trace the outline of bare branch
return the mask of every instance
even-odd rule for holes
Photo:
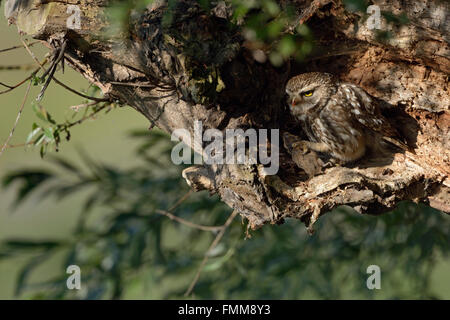
[[[0,66],[0,71],[7,70],[28,70],[33,69],[34,64],[24,64],[20,65],[12,65]]]
[[[7,147],[8,146],[11,139],[12,138],[18,123],[23,111],[24,106],[28,97],[29,92],[31,87],[31,81],[30,81],[28,86],[22,103],[19,109],[18,116],[17,114],[16,120],[12,129],[8,137],[3,145],[1,150],[0,153],[0,158]]]
[[[158,209],[155,212],[177,222],[184,225],[197,229],[204,231],[217,231],[221,230],[224,226],[210,226],[200,225],[179,217],[170,212],[174,210],[180,205],[187,199],[188,199],[193,192],[194,191],[190,190],[173,205],[168,209],[168,211]]]
[[[48,76],[41,91],[38,96],[37,99],[39,102],[43,97],[44,93],[51,81],[56,70],[57,66],[60,61],[63,61],[64,56],[64,52],[67,45],[67,41],[65,39],[62,44],[58,54],[52,63],[49,69],[46,70],[42,76],[42,78],[46,77],[48,73]]]
[[[167,210],[170,212],[171,212],[181,205],[181,204],[191,196],[193,192],[193,190],[190,190],[182,197],[173,205]]]
[[[104,102],[111,101],[110,97],[100,98],[88,96],[73,89],[57,79],[56,77],[53,77],[53,79],[56,83],[64,88],[69,91],[86,99],[99,102]],[[33,59],[39,66],[43,71],[45,76],[48,73],[51,68],[48,70],[44,68],[44,64],[41,64],[29,47],[23,39],[21,39],[22,42],[27,51]],[[55,69],[56,69],[57,63],[63,59],[58,57],[57,62],[53,64],[54,68]],[[44,87],[43,90],[45,91]],[[43,91],[40,92],[43,93]]]
[[[15,46],[8,48],[4,49],[0,49],[0,53],[6,52],[12,50],[22,48],[25,46],[21,45],[17,45],[19,46]],[[39,43],[39,41],[35,41],[27,45],[31,47],[32,46],[35,44]]]
[[[186,297],[190,295],[199,279],[201,273],[209,258],[209,254],[218,244],[222,238],[226,230],[238,213],[235,209],[229,217],[214,240],[211,244],[207,251],[206,251],[203,259],[194,278],[191,283],[184,295]]]
[[[212,226],[200,225],[176,216],[167,211],[159,209],[158,209],[154,211],[158,214],[163,215],[167,217],[172,220],[184,225],[197,229],[204,231],[217,231],[221,230],[224,226]]]
[[[40,69],[41,68],[37,68],[26,78],[17,84],[13,86],[12,86],[8,89],[0,92],[0,95],[3,94],[7,93],[19,87],[27,81],[31,79],[32,77],[36,75],[36,74]],[[47,57],[42,63],[44,66],[47,61]]]

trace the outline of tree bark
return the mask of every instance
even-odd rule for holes
[[[128,31],[112,35],[103,33],[108,23],[105,17],[106,0],[74,1],[81,9],[81,30],[67,29],[67,7],[71,1],[27,1],[16,9],[17,16],[10,16],[21,31],[41,40],[55,50],[67,39],[66,60],[72,67],[101,88],[104,94],[132,107],[141,113],[154,125],[169,133],[182,127],[193,134],[195,121],[202,121],[203,129],[216,128],[222,131],[231,128],[279,128],[281,133],[286,132],[301,136],[301,129],[292,121],[284,102],[284,86],[289,77],[303,72],[316,71],[331,72],[344,81],[355,83],[377,98],[384,107],[383,112],[414,149],[415,153],[393,153],[389,159],[366,158],[351,166],[327,168],[322,174],[310,177],[294,163],[290,154],[280,146],[280,171],[275,175],[267,175],[261,164],[229,165],[197,165],[184,170],[183,176],[192,188],[218,194],[222,200],[248,220],[253,229],[268,223],[281,223],[285,217],[299,218],[310,227],[321,214],[341,205],[351,206],[360,213],[377,214],[392,210],[400,201],[409,200],[426,203],[445,212],[450,212],[449,147],[450,102],[449,87],[450,60],[449,39],[449,2],[433,0],[405,4],[402,0],[372,2],[395,14],[405,13],[410,22],[398,27],[383,23],[383,29],[392,31],[393,37],[383,42],[368,28],[360,14],[347,11],[339,0],[281,1],[295,6],[299,23],[306,23],[314,33],[317,49],[306,63],[288,62],[278,68],[255,60],[253,49],[244,38],[240,27],[229,23],[230,8],[219,0],[209,15],[192,0],[178,1],[170,18],[172,23],[164,23],[165,2],[158,2],[144,12],[131,12]],[[191,143],[191,147],[201,153],[201,146]]]

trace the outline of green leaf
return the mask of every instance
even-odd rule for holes
[[[11,186],[12,182],[19,181],[23,183],[19,188],[18,193],[15,200],[14,206],[17,206],[21,202],[34,190],[39,186],[49,179],[53,177],[53,175],[45,171],[38,171],[24,170],[7,175],[4,177],[2,182],[4,187]]]
[[[40,150],[40,157],[43,158],[44,158],[45,155],[47,151],[47,146],[48,145],[45,144],[41,145]]]
[[[404,25],[409,23],[409,19],[405,13],[402,13],[398,15],[396,15],[391,12],[386,11],[382,11],[381,14],[386,20],[388,22],[393,23],[399,25]]]
[[[31,80],[33,85],[36,86],[40,84],[43,84],[45,81],[45,79],[37,76],[38,75],[33,75]]]
[[[283,30],[284,26],[279,20],[275,20],[271,22],[266,26],[268,36],[272,38],[276,38],[281,32]]]
[[[56,123],[51,116],[46,110],[46,109],[35,101],[32,104],[32,108],[38,118],[44,121],[52,124],[56,124]]]
[[[301,36],[305,37],[309,37],[313,34],[312,33],[309,27],[305,24],[301,24],[297,27],[297,31]]]
[[[43,133],[39,135],[35,140],[33,144],[36,146],[38,146],[43,143],[45,139],[45,135]]]
[[[235,252],[234,248],[230,248],[224,256],[217,258],[213,261],[205,266],[204,269],[206,271],[214,271],[219,269],[233,256]]]
[[[59,157],[51,157],[50,160],[51,161],[68,171],[74,173],[79,176],[81,174],[81,170],[76,166],[67,160]]]
[[[27,137],[26,142],[24,143],[29,144],[31,142],[35,135],[41,131],[42,129],[35,123],[33,123],[32,130]]]
[[[14,294],[16,297],[20,295],[25,288],[27,287],[27,283],[26,283],[32,271],[42,263],[47,260],[47,258],[54,252],[50,251],[46,252],[31,259],[30,259],[28,263],[24,265],[19,274],[17,279],[16,286]]]
[[[32,250],[43,249],[48,250],[56,247],[60,245],[62,243],[55,241],[41,241],[19,240],[7,240],[2,243],[2,245],[9,249],[18,250]]]
[[[274,51],[270,53],[269,58],[269,59],[273,65],[277,67],[282,65],[283,63],[283,58],[281,54],[278,52]]]
[[[304,41],[300,46],[300,50],[303,55],[305,56],[311,53],[313,49],[313,45],[312,43],[308,41]]]
[[[288,36],[286,36],[281,39],[281,40],[278,47],[280,53],[284,58],[288,58],[290,56],[294,53],[296,49],[296,45],[295,41],[292,37]]]
[[[45,128],[44,130],[44,134],[50,141],[54,141],[55,137],[54,138],[53,128],[49,127],[50,128]]]
[[[271,0],[265,0],[263,3],[263,7],[265,11],[269,13],[271,16],[275,16],[279,14],[280,10],[280,9],[276,2],[275,2]]]
[[[366,0],[344,0],[345,7],[350,11],[358,11],[363,12],[365,13],[367,8],[367,4]]]

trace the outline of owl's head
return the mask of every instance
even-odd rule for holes
[[[334,75],[328,73],[314,72],[297,75],[289,80],[286,86],[286,92],[288,96],[288,102],[291,112],[296,118],[304,119],[304,116],[308,113],[314,111],[314,108],[319,108],[325,105],[329,97],[336,92],[338,81]]]

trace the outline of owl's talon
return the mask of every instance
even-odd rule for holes
[[[322,169],[326,169],[334,167],[341,167],[342,165],[339,161],[333,158],[331,158],[331,159],[327,161],[327,162],[322,165]]]
[[[333,167],[334,165],[331,161],[327,161],[327,162],[323,164],[322,169],[327,169]]]

